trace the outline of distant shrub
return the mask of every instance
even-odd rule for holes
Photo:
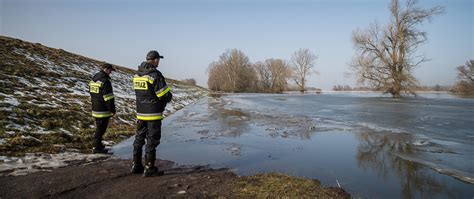
[[[190,79],[185,79],[181,81],[185,83],[187,84],[195,86],[196,84],[196,80],[193,78],[188,78]]]
[[[467,94],[469,95],[474,94],[474,60],[470,60],[465,63],[467,64],[457,67],[458,73],[458,81],[454,87],[453,90],[454,93],[463,94]]]

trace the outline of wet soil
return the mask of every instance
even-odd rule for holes
[[[339,188],[326,188],[321,186],[318,180],[296,178],[279,174],[261,174],[245,177],[239,177],[229,169],[214,169],[204,166],[177,166],[172,162],[164,160],[156,160],[160,171],[164,171],[164,175],[144,178],[140,175],[129,173],[130,160],[109,159],[104,161],[87,164],[73,165],[48,172],[39,172],[23,176],[0,177],[0,198],[120,198],[139,198],[176,197],[224,197],[228,198],[243,197],[286,197],[349,198],[350,194]]]

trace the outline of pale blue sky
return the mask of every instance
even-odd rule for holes
[[[227,49],[237,48],[243,51],[253,62],[262,61],[268,58],[279,58],[289,60],[293,52],[300,48],[308,48],[318,56],[315,69],[321,74],[310,76],[309,85],[330,90],[334,84],[355,85],[354,79],[343,75],[350,71],[348,65],[354,53],[351,37],[353,29],[367,27],[375,21],[382,23],[388,20],[389,15],[387,7],[391,0],[330,0],[298,1],[282,0],[277,1],[263,0],[208,0],[202,1],[180,0],[176,1],[88,0],[79,1],[75,0],[64,1],[56,0],[0,0],[0,34],[57,48],[130,68],[136,68],[149,50],[156,49],[166,57],[160,64],[160,70],[168,77],[176,79],[195,78],[200,85],[207,86],[207,66]],[[421,65],[414,73],[423,85],[439,84],[444,85],[452,84],[456,79],[455,68],[470,59],[474,59],[473,0],[423,0],[419,4],[425,8],[440,5],[447,7],[445,14],[435,17],[433,21],[419,28],[428,31],[429,42],[422,46],[418,52],[426,55],[433,60]]]

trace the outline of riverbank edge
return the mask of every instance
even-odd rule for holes
[[[130,174],[130,160],[121,160],[113,157],[86,164],[80,163],[56,169],[48,172],[44,171],[22,176],[16,176],[0,177],[0,198],[59,197],[89,197],[108,198],[115,197],[122,198],[165,197],[179,197],[242,198],[292,197],[331,198],[350,198],[349,194],[343,189],[338,187],[322,187],[318,180],[298,178],[276,173],[258,174],[251,176],[238,176],[229,169],[215,169],[205,166],[182,166],[176,167],[173,162],[164,160],[157,160],[157,164],[160,170],[164,172],[164,176],[153,176],[145,179],[140,175]]]

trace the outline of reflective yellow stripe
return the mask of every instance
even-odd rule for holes
[[[98,81],[98,82],[91,81],[89,84],[90,86],[94,86],[101,87],[102,83],[103,82]]]
[[[153,84],[154,78],[147,75],[141,76],[135,75],[133,79],[134,83],[136,81],[145,81],[151,83],[149,84]]]
[[[106,101],[110,100],[114,98],[114,94],[108,94],[103,96],[104,100],[105,101]]]
[[[147,121],[160,120],[164,118],[161,113],[155,114],[143,114],[137,113],[137,119]]]
[[[161,120],[165,117],[161,116],[138,116],[137,114],[137,119],[146,121]]]
[[[112,113],[107,111],[105,112],[98,112],[92,111],[92,116],[96,118],[100,118],[111,117],[113,114]]]
[[[156,92],[157,97],[161,97],[165,95],[166,93],[170,91],[170,87],[169,86],[165,86],[167,87],[163,88]]]

